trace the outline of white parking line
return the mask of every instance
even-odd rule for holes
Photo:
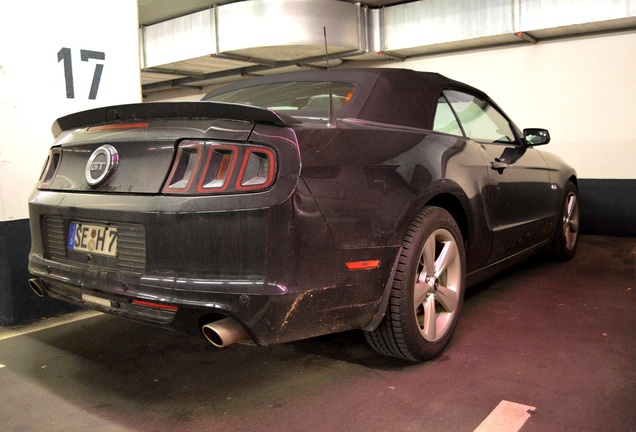
[[[517,432],[524,424],[536,408],[534,407],[502,400],[494,410],[489,415],[473,432]]]
[[[82,311],[71,314],[49,319],[14,329],[4,330],[0,329],[0,341],[46,329],[94,317],[103,314],[100,312],[86,310],[88,311]]]

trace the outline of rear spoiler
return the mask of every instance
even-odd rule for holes
[[[216,102],[160,102],[156,103],[140,103],[97,108],[68,115],[57,119],[53,124],[51,130],[55,138],[64,130],[120,121],[134,121],[143,119],[164,118],[176,119],[215,118],[271,124],[279,126],[284,126],[300,122],[292,117],[262,108],[246,105],[233,104]]]

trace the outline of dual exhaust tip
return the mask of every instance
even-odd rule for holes
[[[242,325],[232,318],[228,317],[203,325],[202,330],[203,334],[210,343],[216,347],[223,348],[238,342],[251,339]],[[31,289],[37,296],[42,298],[47,296],[47,289],[45,283],[41,280],[37,278],[31,278],[28,282]]]

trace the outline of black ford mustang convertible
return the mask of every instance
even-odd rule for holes
[[[457,324],[466,288],[543,249],[560,259],[572,258],[577,246],[579,217],[576,172],[555,156],[535,149],[551,140],[546,129],[519,129],[484,92],[436,74],[397,69],[354,69],[301,72],[249,79],[214,90],[200,102],[134,104],[95,109],[60,118],[53,125],[55,141],[29,204],[32,240],[29,269],[37,277],[29,282],[34,292],[127,318],[204,336],[220,348],[242,340],[265,345],[362,328],[370,345],[383,354],[418,361],[433,358],[446,346]]]

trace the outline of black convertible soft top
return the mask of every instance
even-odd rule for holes
[[[283,125],[294,124],[294,119],[286,115],[285,111],[277,112],[254,106],[206,102],[218,95],[239,89],[269,84],[291,82],[351,82],[356,84],[355,95],[347,107],[337,112],[339,118],[352,118],[381,123],[427,129],[432,129],[437,102],[443,89],[465,90],[477,95],[487,97],[483,92],[465,84],[448,78],[438,73],[420,72],[407,69],[385,68],[361,68],[355,69],[312,70],[287,73],[251,78],[217,88],[206,95],[201,102],[169,102],[133,104],[98,108],[68,115],[57,120],[51,129],[55,137],[63,130],[90,125],[112,122],[153,118],[211,118],[215,117]]]
[[[358,88],[350,106],[338,116],[342,116],[376,122],[428,129],[432,127],[436,106],[442,90],[449,89],[466,90],[473,94],[487,97],[483,92],[463,83],[448,78],[438,73],[420,72],[408,69],[386,68],[360,68],[352,69],[310,70],[258,77],[230,84],[213,90],[204,97],[204,101],[225,93],[247,87],[284,82],[309,81],[355,82]]]

